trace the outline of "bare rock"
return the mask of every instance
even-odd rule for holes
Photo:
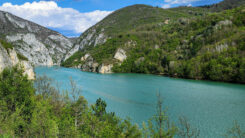
[[[114,58],[122,62],[127,58],[127,57],[126,53],[123,49],[119,48],[114,56]]]
[[[81,59],[81,61],[84,61],[88,59],[88,57],[92,56],[88,53],[84,55]]]
[[[109,65],[102,64],[99,68],[99,73],[105,74],[108,73],[112,73],[112,70],[113,64],[109,64]]]

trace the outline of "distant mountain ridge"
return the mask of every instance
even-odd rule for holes
[[[224,0],[219,3],[211,5],[204,6],[200,6],[202,7],[210,9],[211,11],[215,11],[215,12],[219,11],[226,10],[238,7],[245,4],[245,0]]]

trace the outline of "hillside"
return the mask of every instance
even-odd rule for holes
[[[202,7],[210,9],[212,11],[216,12],[224,10],[226,10],[238,7],[245,4],[245,0],[224,0],[221,2],[216,4],[204,6]]]
[[[64,56],[68,50],[72,47],[72,43],[69,39],[62,35],[54,31],[48,29],[32,22],[28,21],[13,15],[7,12],[1,11],[0,12],[0,38],[1,40],[6,41],[12,44],[17,53],[21,54],[23,56],[28,59],[28,63],[29,62],[33,65],[59,65],[64,57]]]
[[[230,82],[245,83],[245,51],[244,47],[245,21],[245,6],[212,14],[208,8],[202,8],[182,7],[170,9],[164,9],[142,5],[134,5],[117,11],[110,15],[102,21],[89,29],[78,39],[74,48],[66,58],[67,59],[62,65],[68,67],[75,67],[80,68],[85,71],[104,73],[117,72],[126,72],[160,74],[176,77],[195,79],[204,79],[218,81],[225,81]]]
[[[181,17],[186,17],[199,16],[205,13],[206,9],[200,8],[193,8],[183,7],[176,9],[165,10],[161,8],[154,7],[145,5],[135,5],[127,7],[118,10],[114,12],[108,16],[100,22],[90,28],[81,35],[77,40],[72,50],[67,54],[65,59],[67,59],[76,52],[80,50],[85,50],[90,49],[95,46],[105,43],[109,38],[117,37],[121,33],[125,33],[130,32],[134,29],[142,29],[139,27],[144,27],[147,31],[152,28],[159,29],[165,24],[176,20]]]

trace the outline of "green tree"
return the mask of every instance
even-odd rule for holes
[[[156,108],[157,112],[148,122],[148,131],[143,131],[145,132],[144,136],[146,137],[163,138],[172,138],[176,135],[177,129],[174,125],[170,123],[168,116],[167,117],[166,112],[163,108],[163,101],[161,96],[159,92],[157,95],[158,101],[157,99],[157,104]]]
[[[102,117],[105,113],[106,115],[106,107],[107,105],[105,101],[100,98],[96,100],[96,104],[94,105],[92,105],[92,109],[94,113],[97,117]]]
[[[186,117],[180,117],[179,120],[178,135],[180,138],[198,138],[200,135],[200,130],[196,128],[191,127],[190,123],[188,122]]]
[[[3,71],[0,75],[0,101],[5,104],[2,105],[6,106],[3,108],[7,110],[7,111],[4,117],[7,121],[9,117],[17,117],[16,122],[12,125],[16,124],[14,125],[16,126],[14,130],[16,135],[24,136],[27,132],[27,126],[29,122],[30,124],[33,108],[34,110],[34,98],[35,90],[34,90],[32,81],[28,80],[26,75],[23,75],[24,71],[19,67],[21,66],[16,66],[12,68],[7,68],[3,70]]]
[[[35,103],[35,108],[33,111],[32,115],[31,122],[28,126],[28,128],[29,132],[28,137],[47,137],[49,138],[54,137],[58,137],[59,132],[58,127],[58,125],[56,121],[56,116],[53,115],[52,109],[53,109],[52,105],[50,105],[49,101],[45,100],[37,100]]]
[[[234,126],[229,130],[228,131],[226,135],[226,137],[233,138],[244,138],[245,136],[245,131],[242,131],[241,127],[237,122],[236,120],[234,123]]]
[[[3,71],[0,75],[0,100],[5,101],[7,105],[7,107],[10,111],[14,112],[17,107],[20,107],[24,105],[23,114],[26,115],[30,115],[33,107],[33,97],[35,93],[35,90],[34,90],[32,81],[30,81],[28,80],[26,75],[23,75],[24,71],[17,66],[16,66],[12,68],[4,69]]]

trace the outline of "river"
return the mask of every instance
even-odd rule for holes
[[[77,69],[57,67],[36,67],[35,71],[37,75],[46,75],[51,78],[60,83],[61,89],[70,90],[69,81],[70,76],[77,83],[78,87],[82,89],[82,95],[88,100],[89,104],[93,104],[100,97],[107,102],[107,111],[115,112],[119,116],[122,118],[130,117],[132,122],[141,125],[143,121],[147,122],[147,120],[155,114],[156,110],[157,92],[160,92],[164,101],[164,106],[167,110],[167,113],[171,121],[175,122],[178,126],[178,119],[180,116],[184,116],[188,119],[192,126],[200,129],[201,137],[218,138],[223,137],[227,130],[233,126],[233,121],[237,120],[243,129],[245,128],[245,85],[234,84],[215,82],[178,79],[153,75],[137,74],[102,74],[83,72]]]

